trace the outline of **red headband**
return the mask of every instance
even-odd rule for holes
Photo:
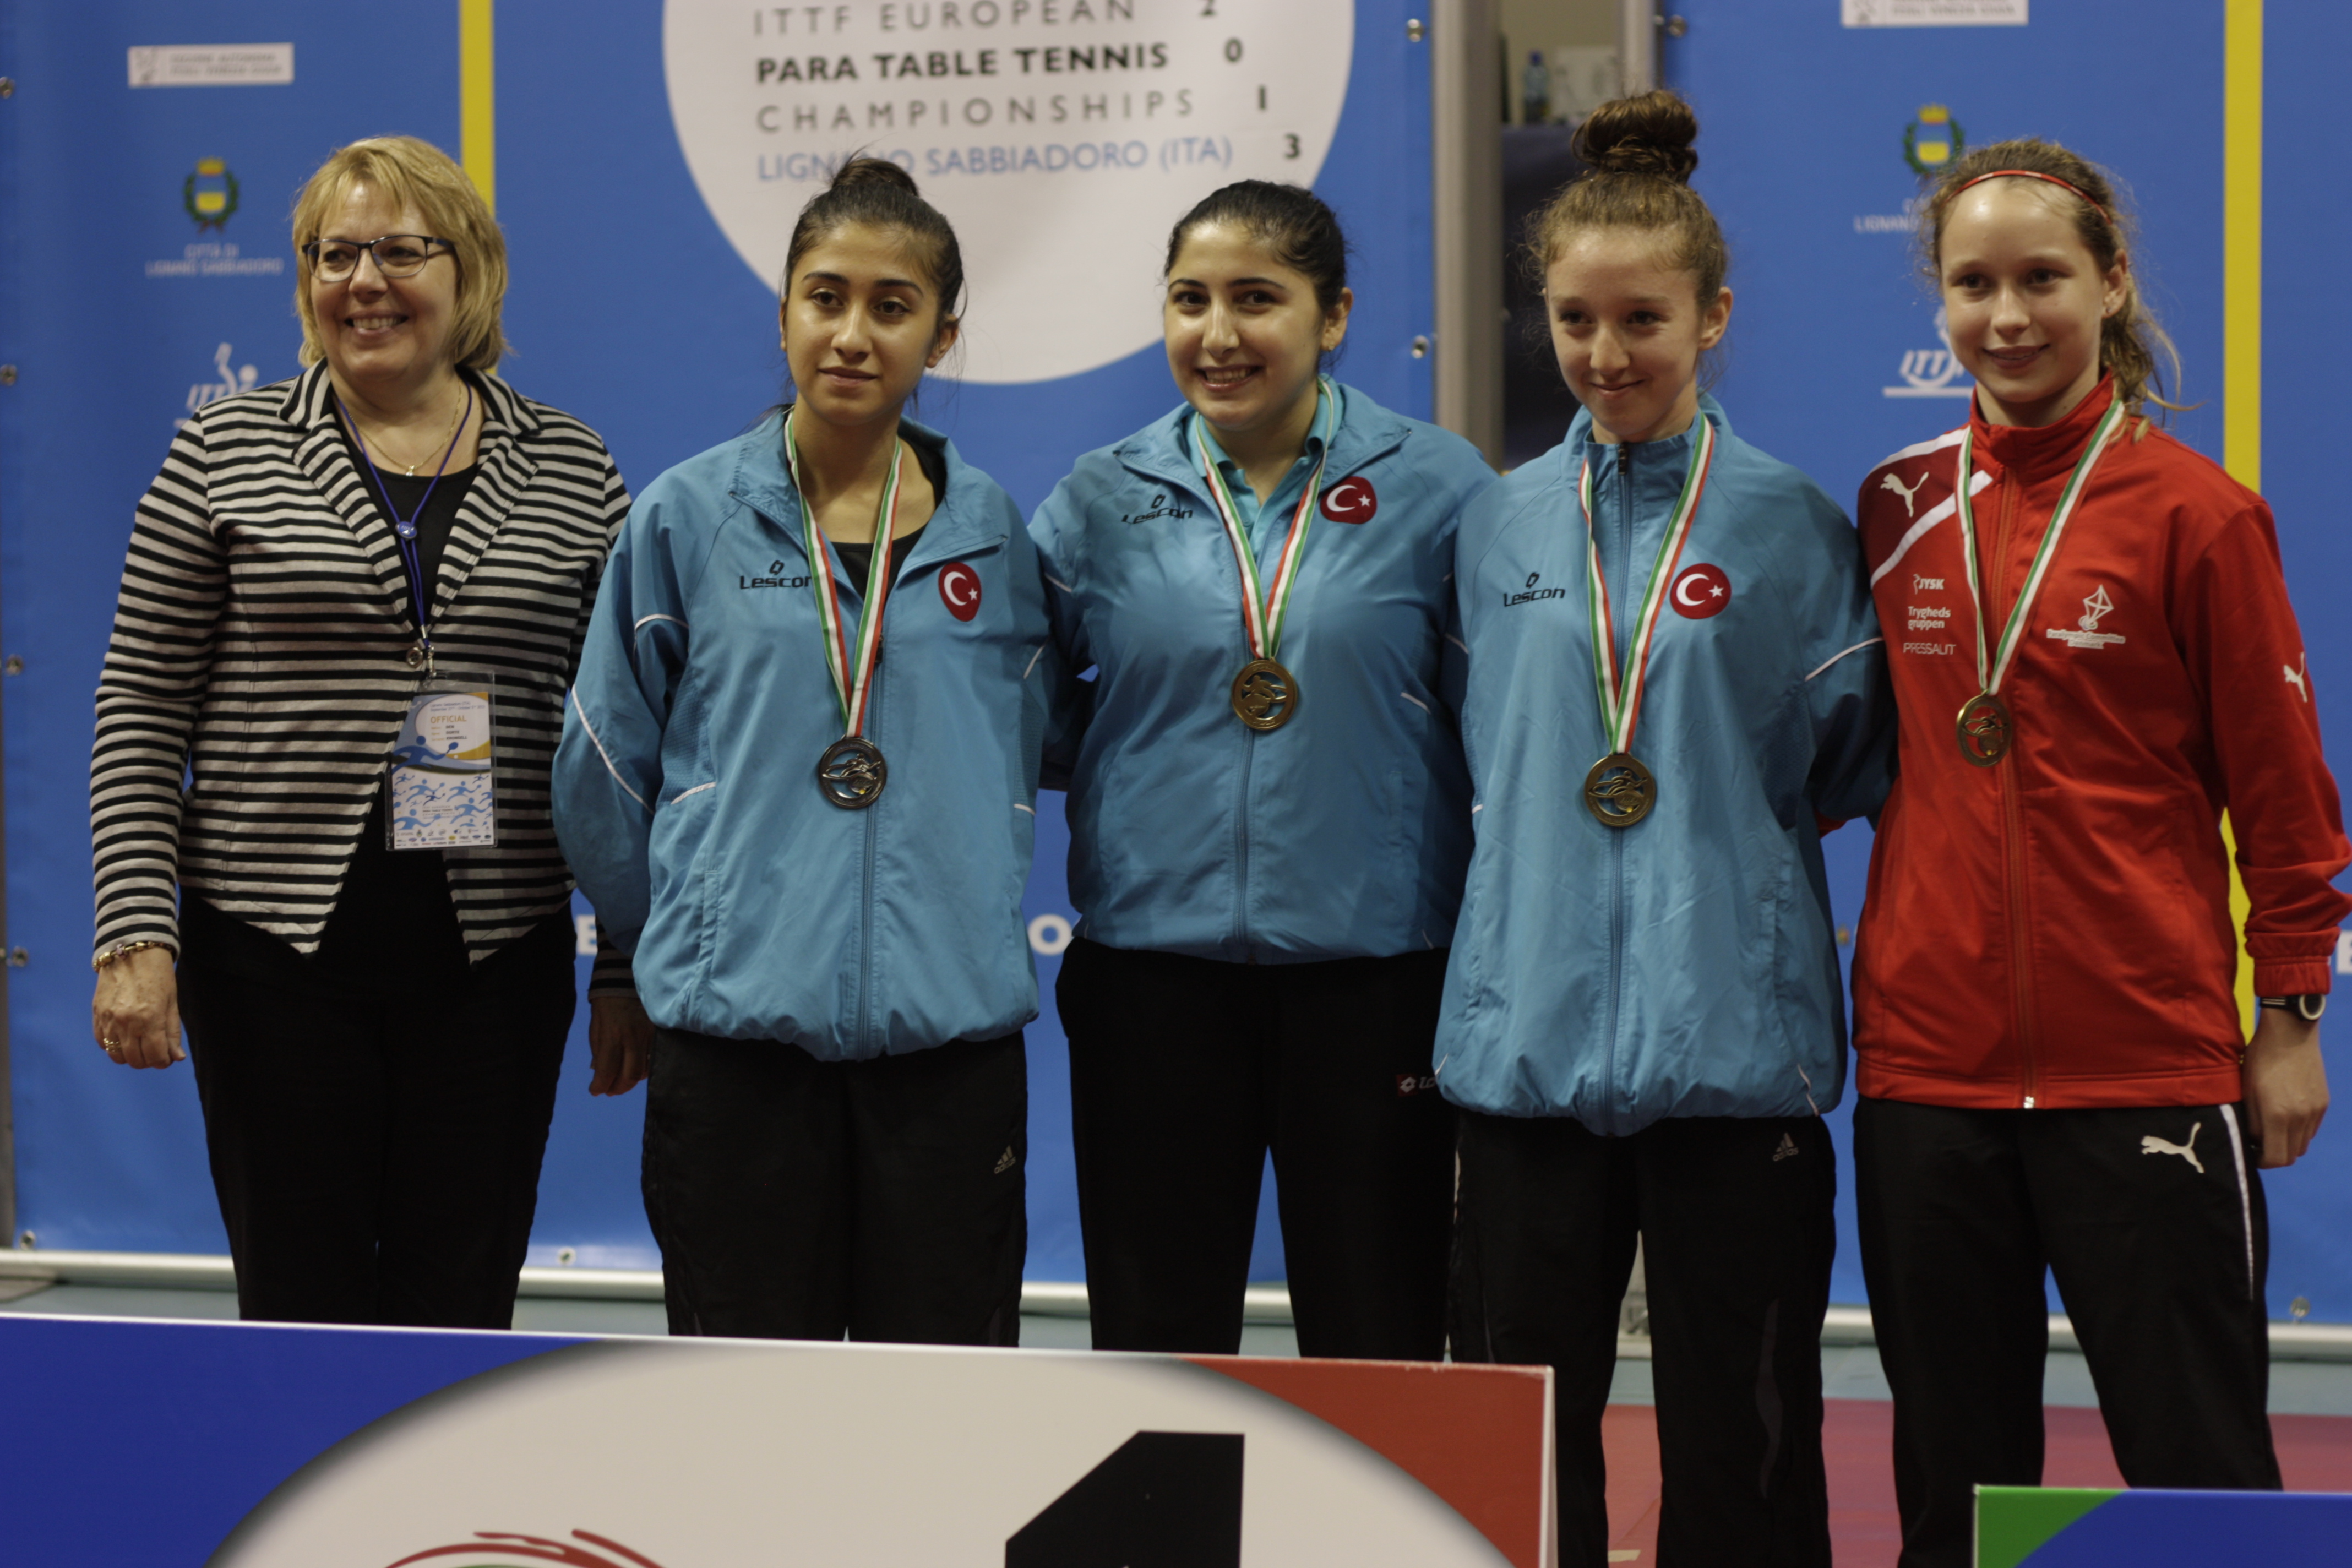
[[[1991,179],[2010,176],[2032,178],[2056,185],[2074,195],[2093,208],[2112,229],[2115,222],[2104,206],[2078,187],[2058,176],[2035,171],[2011,168],[1992,171],[1974,177],[1958,187],[1951,194],[1953,198],[1977,184]]]

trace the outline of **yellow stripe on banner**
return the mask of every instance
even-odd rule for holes
[[[493,0],[458,0],[460,67],[460,161],[477,190],[496,215],[496,189]]]
[[[2228,471],[2244,486],[2261,488],[2263,216],[2263,0],[2228,0],[2225,56],[2223,233],[2224,462]]]
[[[2263,73],[2263,0],[2228,0],[2225,24],[2224,169],[2222,250],[2224,463],[2229,472],[2249,489],[2259,489],[2261,479]],[[2243,932],[2250,904],[2236,867],[2234,838],[2225,814],[2221,828],[2231,860],[2231,907],[2241,942],[2236,987],[2243,1025],[2251,1037],[2254,1015],[2252,965],[2244,950]]]

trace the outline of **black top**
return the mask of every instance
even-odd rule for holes
[[[392,984],[415,982],[421,974],[463,974],[468,963],[441,852],[428,850],[394,851],[388,847],[387,780],[380,783],[341,891],[320,940],[313,962],[344,979]],[[417,559],[426,588],[423,597],[427,612],[457,512],[478,470],[476,465],[444,474],[436,485],[429,473],[412,477],[370,467],[345,426],[345,442],[366,490],[387,526],[396,530],[396,519],[385,505],[387,498],[400,517],[415,517]]]
[[[944,504],[949,479],[943,452],[924,442],[908,441],[908,445],[934,493],[934,510]],[[852,578],[863,589],[872,564],[872,544],[835,542],[832,544]],[[891,573],[894,584],[923,528],[919,527],[892,541]]]
[[[871,570],[873,548],[871,543],[851,543],[835,541],[833,546],[855,583],[863,587]],[[894,584],[916,542],[928,526],[928,522],[911,531],[891,541],[890,574]]]
[[[479,468],[474,465],[444,474],[436,484],[429,472],[409,477],[395,470],[371,468],[345,426],[345,443],[367,493],[385,524],[397,534],[397,519],[414,516],[417,530],[416,552],[427,589],[424,597],[429,614],[431,599],[430,586],[437,582],[440,565],[458,511]],[[387,496],[398,517],[385,504]]]

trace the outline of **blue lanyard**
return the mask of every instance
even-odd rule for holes
[[[387,513],[392,519],[405,566],[425,668],[429,678],[433,672],[433,648],[428,629],[427,595],[417,546],[418,522],[446,469],[472,412],[473,392],[467,383],[466,411],[453,433],[440,465],[415,508],[406,519],[402,518],[360,429],[337,395],[337,407],[373,475]]]

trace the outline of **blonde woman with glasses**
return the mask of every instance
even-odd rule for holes
[[[98,700],[91,793],[97,896],[95,1038],[117,1064],[166,1069],[191,1051],[245,1318],[486,1328],[509,1326],[574,994],[570,878],[549,822],[549,776],[566,690],[627,491],[595,432],[515,393],[498,378],[507,258],[496,222],[460,169],[425,142],[393,136],[342,147],[309,180],[293,215],[304,374],[207,406],[184,427],[137,512]],[[616,1092],[641,1077],[645,1030],[625,971],[615,963],[597,988],[595,1091]]]

